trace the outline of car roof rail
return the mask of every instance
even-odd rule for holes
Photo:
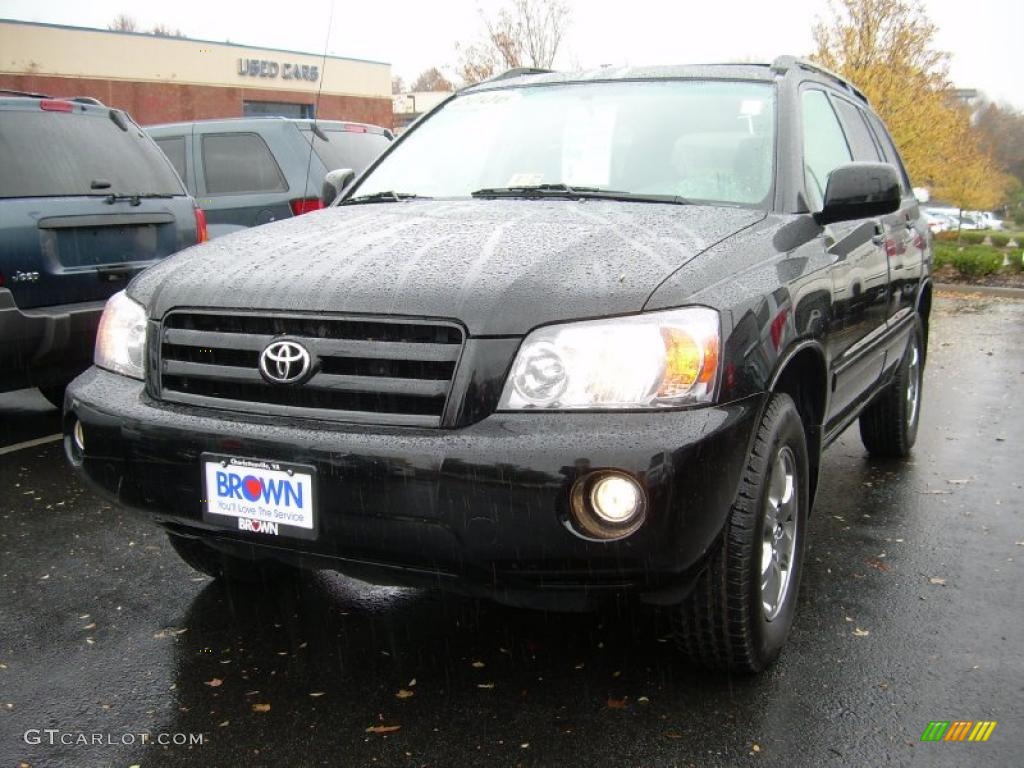
[[[865,94],[848,80],[842,76],[824,67],[804,59],[790,55],[783,55],[776,58],[770,66],[771,71],[780,74],[784,74],[794,69],[799,69],[821,75],[833,81],[866,104],[868,100]]]
[[[518,77],[530,75],[545,74],[549,74],[554,72],[554,70],[542,68],[530,67],[515,67],[486,79],[481,82],[495,82]]]
[[[95,97],[85,96],[76,96],[65,99],[72,102],[98,106],[106,106],[105,104]]]
[[[15,89],[4,88],[0,88],[0,94],[7,94],[15,96],[33,98],[46,99],[53,98],[46,94],[23,91]]]

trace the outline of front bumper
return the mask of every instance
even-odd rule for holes
[[[200,537],[225,551],[328,567],[379,583],[433,585],[525,604],[541,594],[584,599],[606,590],[637,590],[653,601],[678,599],[723,529],[764,398],[757,396],[725,406],[650,413],[498,413],[458,430],[372,427],[265,418],[175,406],[151,400],[140,382],[93,368],[77,379],[67,391],[64,430],[69,436],[77,419],[84,425],[85,451],[74,459],[88,479],[121,505],[140,511],[169,530]],[[203,452],[314,465],[318,471],[319,535],[315,541],[301,541],[211,527],[203,521],[200,456]],[[646,522],[636,533],[619,541],[597,542],[578,537],[567,523],[569,491],[577,478],[595,468],[618,468],[639,477],[649,497]]]
[[[96,332],[105,302],[101,301],[26,310],[17,307],[11,291],[0,288],[0,392],[30,386],[48,386],[66,383],[90,366],[92,361]]]

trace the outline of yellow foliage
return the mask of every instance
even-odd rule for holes
[[[969,114],[959,103],[948,81],[948,54],[932,48],[936,29],[918,5],[904,0],[839,0],[837,13],[829,23],[819,22],[813,30],[817,48],[811,59],[847,78],[864,92],[872,106],[886,124],[914,183],[931,187],[935,196],[966,209],[982,209],[997,206],[1009,186],[1007,177],[999,171],[991,156],[983,149],[978,132],[971,127]]]

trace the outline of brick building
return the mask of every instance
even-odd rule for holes
[[[392,127],[391,66],[385,63],[206,41],[7,20],[0,20],[0,88],[67,96],[92,96],[111,106],[126,110],[141,124],[254,115],[279,115],[343,119]]]

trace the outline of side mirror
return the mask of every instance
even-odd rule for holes
[[[815,220],[821,224],[879,216],[898,210],[901,200],[900,180],[895,168],[891,164],[872,162],[853,162],[836,167],[828,176],[822,210],[814,215]]]
[[[352,182],[355,178],[355,172],[351,169],[337,169],[326,173],[322,187],[321,196],[323,207],[328,207]]]

